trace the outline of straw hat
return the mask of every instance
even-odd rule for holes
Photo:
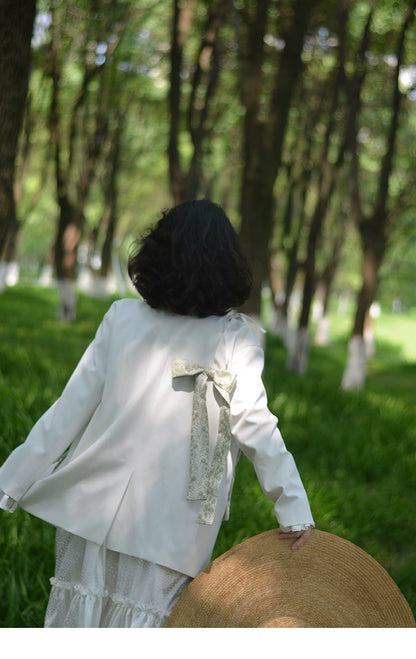
[[[345,539],[314,529],[306,546],[297,551],[291,550],[291,543],[278,538],[277,530],[268,531],[243,542],[216,559],[193,580],[177,601],[167,622],[167,627],[397,627],[415,627],[416,623],[408,604],[397,586],[381,565],[361,549]]]

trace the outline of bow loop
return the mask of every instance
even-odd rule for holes
[[[196,376],[202,373],[205,373],[206,377],[213,382],[217,390],[229,405],[235,382],[235,376],[226,370],[205,367],[189,362],[185,359],[174,359],[172,362],[172,378],[189,375],[190,376]]]
[[[200,509],[197,522],[201,524],[213,524],[219,488],[223,476],[231,440],[231,436],[229,416],[229,406],[236,379],[229,371],[200,366],[183,359],[174,359],[172,363],[172,377],[195,376],[195,385],[193,401],[190,455],[189,479],[187,496],[188,500],[199,500],[203,502]],[[208,416],[206,400],[207,383],[210,379],[224,401],[220,406],[218,434],[211,465],[210,462],[210,450]]]

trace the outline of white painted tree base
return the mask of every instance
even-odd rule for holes
[[[126,286],[120,275],[120,278],[116,275],[112,273],[105,277],[101,277],[94,273],[88,268],[83,268],[78,277],[77,286],[79,290],[93,297],[101,299],[106,299],[110,296],[116,294],[124,294],[126,290]],[[135,291],[134,287],[132,290]]]
[[[20,268],[18,262],[10,262],[0,261],[0,292],[4,291],[7,287],[12,287],[18,284],[20,276]]]
[[[99,277],[95,279],[90,292],[93,297],[101,299],[106,299],[110,296],[118,292],[117,282],[114,276],[110,275],[106,277]]]
[[[354,336],[349,340],[347,361],[342,380],[341,387],[344,390],[361,390],[365,387],[366,367],[366,347],[364,339],[360,336]]]
[[[53,269],[51,265],[44,265],[42,268],[39,278],[39,286],[44,287],[48,288],[53,286],[54,282]]]
[[[365,344],[366,358],[369,359],[375,356],[376,348],[374,330],[373,332],[372,326],[364,329],[364,340]]]
[[[79,290],[84,293],[90,294],[94,283],[94,278],[90,268],[86,267],[82,267],[79,273],[77,280],[77,285]]]
[[[289,353],[289,357],[287,366],[288,370],[300,375],[304,375],[307,371],[307,367],[309,348],[309,334],[307,328],[302,328],[297,330],[294,341]]]
[[[60,302],[58,313],[58,319],[62,322],[74,322],[76,318],[76,298],[75,281],[68,279],[58,279],[57,283]]]
[[[275,317],[275,325],[273,329],[273,333],[280,337],[287,350],[290,352],[294,343],[295,339],[295,333],[289,325],[287,316],[286,316],[278,310],[277,311]]]
[[[330,342],[329,335],[329,318],[326,316],[322,316],[318,322],[317,329],[314,341],[315,345],[320,346],[328,346]]]
[[[0,261],[0,292],[4,291],[6,287],[6,263],[2,261]]]

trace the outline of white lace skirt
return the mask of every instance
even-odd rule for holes
[[[88,628],[92,627],[111,628],[142,628],[163,627],[176,601],[191,580],[191,577],[153,563],[109,550],[58,528],[56,540],[56,564],[55,575],[51,580],[52,587],[45,618],[45,627],[64,628]]]

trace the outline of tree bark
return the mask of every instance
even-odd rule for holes
[[[412,0],[409,4],[398,38],[396,53],[396,63],[393,81],[391,117],[387,137],[387,148],[381,163],[378,179],[378,190],[372,213],[366,215],[361,204],[361,197],[357,143],[354,138],[352,157],[352,169],[351,176],[353,209],[361,239],[363,252],[362,269],[362,286],[358,296],[350,345],[350,350],[341,385],[343,389],[362,389],[365,384],[365,322],[371,306],[376,297],[379,281],[379,271],[387,246],[387,241],[392,228],[389,219],[388,204],[390,179],[393,169],[396,141],[402,97],[399,86],[399,74],[403,64],[406,34],[413,19],[416,6],[416,1]],[[355,366],[353,354],[354,346],[360,355],[359,363]],[[357,127],[355,127],[355,137],[357,133]]]
[[[100,281],[99,290],[103,295],[109,292],[109,279],[112,273],[112,258],[116,231],[118,219],[118,207],[117,209],[118,195],[117,180],[119,172],[121,142],[124,126],[124,115],[121,114],[111,137],[111,148],[110,146],[107,162],[107,171],[105,191],[105,222],[106,230],[101,255]]]
[[[210,118],[210,107],[215,96],[220,69],[218,42],[219,31],[225,21],[231,0],[217,0],[210,6],[191,81],[191,90],[186,110],[182,91],[181,76],[184,58],[184,49],[189,36],[196,5],[195,0],[187,0],[182,4],[177,0],[173,1],[173,16],[171,40],[171,68],[169,98],[170,128],[168,149],[170,190],[175,204],[198,197],[204,182],[202,163],[205,148],[213,129],[213,122]],[[182,121],[189,134],[192,145],[192,153],[188,167],[183,164],[179,147],[179,141]]]
[[[75,286],[77,271],[78,246],[85,223],[85,208],[108,130],[108,92],[103,74],[104,66],[97,64],[89,64],[84,53],[84,73],[82,82],[72,108],[72,120],[66,133],[60,110],[61,96],[62,57],[61,44],[65,35],[65,26],[57,6],[52,15],[52,40],[50,46],[50,59],[52,83],[52,92],[50,114],[51,143],[53,144],[58,205],[60,212],[54,249],[54,265],[61,297],[58,315],[62,321],[74,321],[76,314],[76,303]],[[97,30],[101,31],[101,38],[106,38],[106,29],[115,38],[111,40],[111,55],[123,36],[126,25],[128,8],[127,6],[115,23],[109,15],[107,25],[86,23],[87,37],[99,38]],[[89,97],[91,81],[99,76],[99,100],[93,107],[93,112],[86,117],[83,111]]]
[[[3,254],[9,232],[14,233],[18,228],[14,195],[15,163],[19,135],[22,127],[23,118],[26,101],[31,57],[31,40],[36,9],[36,0],[1,0],[0,5],[0,160],[0,260]]]
[[[298,326],[299,340],[295,340],[288,363],[288,369],[301,375],[306,372],[308,357],[307,353],[309,342],[309,322],[311,309],[316,286],[316,253],[323,229],[330,202],[337,185],[351,138],[352,128],[356,125],[359,106],[358,100],[364,76],[361,67],[361,59],[368,45],[368,32],[370,18],[366,23],[358,52],[357,63],[351,87],[354,93],[348,108],[345,123],[344,133],[338,147],[338,152],[335,162],[331,163],[328,157],[330,144],[335,126],[335,117],[339,102],[339,91],[341,83],[345,78],[344,48],[347,22],[347,15],[346,8],[342,4],[339,16],[339,57],[335,80],[330,82],[332,90],[332,96],[328,122],[320,160],[318,164],[319,172],[317,191],[317,198],[310,225],[307,244],[307,251],[305,260],[302,305]]]
[[[269,280],[270,270],[270,260],[269,245],[273,230],[275,209],[273,189],[282,158],[282,152],[289,111],[293,93],[301,68],[301,57],[304,39],[314,0],[297,0],[293,4],[292,21],[284,37],[285,46],[280,58],[278,71],[274,83],[266,119],[261,117],[260,110],[260,102],[264,48],[264,38],[267,21],[268,2],[257,3],[256,19],[250,27],[249,50],[243,57],[244,75],[243,102],[246,109],[244,127],[244,162],[241,193],[241,226],[240,233],[242,245],[250,261],[253,271],[254,283],[251,295],[245,306],[245,310],[255,315],[260,315],[262,283]]]
[[[179,0],[173,0],[173,12],[170,57],[171,67],[170,78],[169,101],[170,128],[168,149],[169,175],[172,196],[175,205],[185,200],[186,195],[185,191],[186,187],[182,169],[178,143],[179,139],[181,116],[181,76],[183,61],[183,51],[190,30],[195,9],[196,0],[185,0],[183,9]]]
[[[330,327],[329,318],[329,305],[336,273],[340,264],[342,249],[346,233],[347,214],[344,208],[342,207],[336,211],[335,221],[332,223],[331,232],[332,239],[331,252],[326,260],[325,266],[322,272],[317,278],[322,287],[322,306],[320,315],[318,319],[318,325],[314,341],[316,345],[326,346],[329,342],[329,331]]]
[[[81,233],[82,220],[75,215],[75,209],[69,198],[67,187],[67,173],[63,171],[62,160],[62,138],[59,102],[61,75],[58,53],[59,34],[57,25],[53,20],[52,29],[52,37],[50,54],[52,85],[52,90],[50,112],[50,123],[51,141],[53,145],[57,194],[57,199],[60,211],[54,249],[54,268],[58,283],[60,302],[58,312],[58,318],[63,322],[71,322],[75,321],[76,309],[75,280],[76,276],[76,259],[77,247]]]
[[[230,0],[219,0],[213,4],[207,18],[204,35],[199,50],[195,72],[192,81],[192,88],[188,106],[187,123],[193,146],[193,152],[185,182],[187,199],[194,199],[199,195],[204,178],[202,164],[204,151],[213,129],[213,122],[210,116],[210,106],[215,96],[220,70],[220,59],[218,42],[220,29],[224,23],[230,6]]]
[[[392,229],[389,219],[388,205],[390,180],[393,169],[396,141],[402,97],[399,87],[399,74],[404,60],[405,40],[407,31],[414,17],[416,1],[412,0],[409,4],[398,38],[396,53],[396,63],[393,82],[391,119],[388,130],[386,151],[382,161],[378,179],[378,190],[372,213],[365,215],[361,202],[361,192],[359,182],[359,168],[356,138],[357,126],[355,130],[352,155],[352,170],[351,174],[352,198],[355,218],[361,237],[363,251],[362,272],[362,286],[358,296],[348,358],[341,383],[342,389],[362,389],[365,384],[365,322],[371,306],[376,297],[379,281],[379,270],[386,250],[388,238]],[[354,351],[360,355],[357,365],[354,360]]]

